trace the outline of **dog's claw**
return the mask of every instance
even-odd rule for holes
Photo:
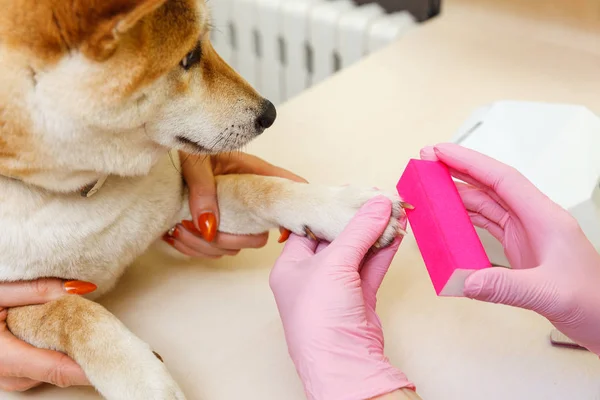
[[[412,210],[414,209],[414,205],[413,207],[410,203],[405,202],[401,202],[400,205],[402,208]]]
[[[318,241],[318,239],[314,233],[307,227],[305,227],[305,230],[306,236],[315,241]]]
[[[405,230],[401,228],[398,228],[397,230],[398,234],[399,234],[403,236],[407,236],[408,234],[409,233]]]
[[[164,363],[163,359],[157,352],[153,351],[152,351],[153,353],[156,357],[158,359],[162,362]]]

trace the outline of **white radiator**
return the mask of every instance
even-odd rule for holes
[[[375,3],[357,6],[350,0],[212,0],[207,3],[211,7],[213,20],[212,43],[221,56],[263,95],[277,105],[386,45],[418,24],[409,12],[386,13],[382,7]]]

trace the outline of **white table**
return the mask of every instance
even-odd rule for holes
[[[406,36],[397,43],[281,107],[277,123],[250,148],[252,152],[300,174],[310,180],[334,184],[355,183],[393,188],[409,157],[415,157],[422,146],[448,139],[475,107],[497,100],[508,99],[581,103],[600,112],[600,47],[594,47],[597,36],[567,27],[554,28],[544,23],[526,24],[518,18],[474,9],[457,1],[446,6],[442,17]],[[268,247],[214,263],[175,264],[150,253],[141,259],[104,303],[160,353],[190,399],[303,399],[303,392],[287,353],[277,312],[268,285],[268,271],[281,248],[273,237]],[[462,299],[436,298],[413,238],[407,237],[381,289],[378,309],[385,327],[387,355],[416,383],[423,398],[444,400],[569,399],[600,399],[600,360],[588,352],[550,347],[548,340],[550,323],[530,312]],[[45,387],[23,395],[0,394],[0,399],[40,398],[65,400],[98,398],[90,389],[58,389]]]

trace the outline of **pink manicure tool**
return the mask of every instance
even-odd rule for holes
[[[483,246],[464,206],[454,182],[446,166],[442,162],[411,159],[397,185],[398,192],[404,201],[412,205],[414,209],[406,209],[407,217],[437,295],[441,296],[462,297],[465,279],[474,271],[492,267]]]

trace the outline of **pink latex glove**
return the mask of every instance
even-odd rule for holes
[[[545,317],[561,332],[596,354],[600,354],[600,256],[586,237],[575,219],[566,211],[543,194],[516,170],[482,154],[453,144],[442,144],[421,150],[421,158],[431,160],[439,160],[448,166],[453,176],[465,182],[456,184],[474,225],[485,229],[501,242],[512,269],[498,267],[476,272],[466,279],[464,293],[469,298],[519,307],[535,311]]]
[[[391,202],[383,197],[377,197],[365,205],[337,239],[329,245],[293,235],[289,239],[270,276],[270,282],[284,327],[289,352],[304,386],[307,397],[312,400],[365,400],[403,388],[415,388],[402,372],[390,364],[383,351],[384,343],[381,323],[375,311],[376,294],[400,243],[399,238],[389,247],[375,253],[367,255],[371,247],[383,233],[391,213]]]

